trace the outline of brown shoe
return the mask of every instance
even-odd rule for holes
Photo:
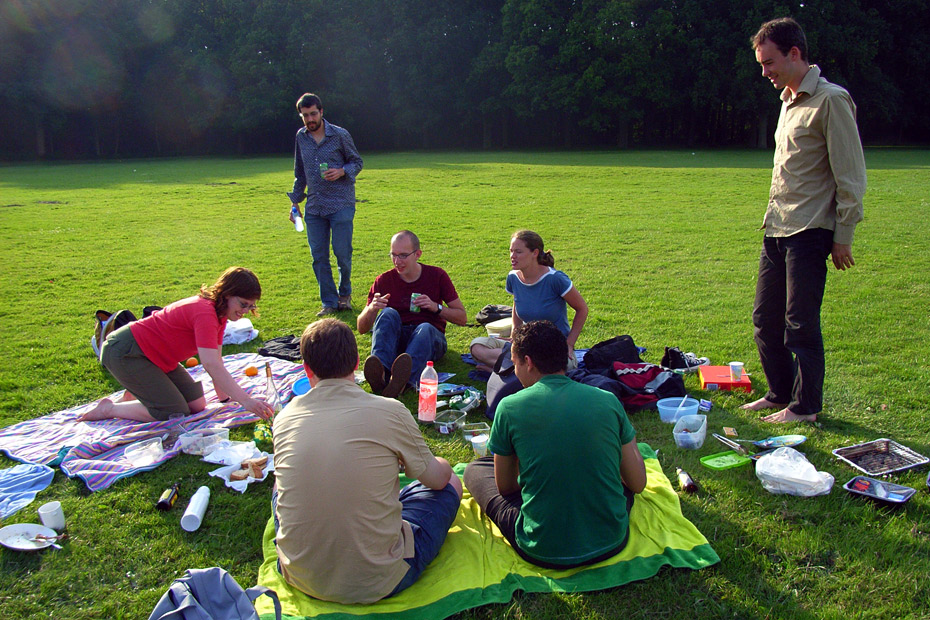
[[[331,307],[325,306],[315,315],[318,317],[324,317],[336,313],[338,309]]]
[[[370,355],[366,360],[364,366],[364,376],[374,394],[380,394],[385,388],[386,384],[384,367],[377,357]]]
[[[337,311],[352,311],[353,309],[351,302],[351,296],[340,296],[338,301]]]
[[[402,353],[394,361],[391,368],[391,375],[388,383],[382,392],[382,396],[390,398],[395,398],[402,393],[410,377],[412,366],[412,358],[406,353]]]

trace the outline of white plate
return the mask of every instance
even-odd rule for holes
[[[55,541],[33,541],[31,539],[38,535],[54,537],[58,534],[54,530],[38,524],[28,523],[19,523],[0,528],[0,544],[11,549],[22,551],[33,551],[43,549],[50,546]]]

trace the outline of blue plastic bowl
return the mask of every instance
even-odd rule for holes
[[[681,405],[682,397],[671,397],[658,400],[657,405],[661,420],[666,423],[675,423],[681,417],[687,415],[693,415],[697,414],[699,403],[697,399],[687,397],[683,405]]]
[[[305,394],[310,391],[309,379],[306,376],[299,379],[293,384],[292,389],[294,396],[299,396]]]

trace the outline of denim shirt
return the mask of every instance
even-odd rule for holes
[[[304,126],[297,133],[295,141],[294,171],[295,177],[293,191],[287,194],[293,203],[298,203],[306,198],[305,209],[307,213],[322,216],[331,215],[345,208],[355,206],[355,180],[362,168],[363,162],[348,131],[324,120],[324,139],[318,144]],[[344,168],[345,176],[335,181],[327,181],[323,179],[320,170],[320,163],[326,163],[329,168]]]

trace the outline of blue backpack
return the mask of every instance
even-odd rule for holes
[[[275,608],[275,618],[281,620],[281,605],[275,592],[264,586],[257,586],[244,590],[227,571],[218,567],[203,569],[188,569],[185,576],[176,579],[168,590],[161,598],[149,617],[149,620],[260,620],[252,602],[259,596],[265,594],[272,598]]]

